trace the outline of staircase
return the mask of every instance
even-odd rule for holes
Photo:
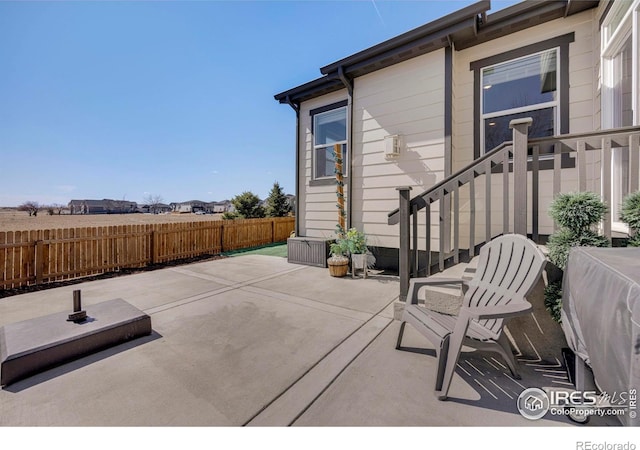
[[[562,180],[568,168],[577,171],[577,180],[571,180],[579,191],[601,192],[606,205],[611,205],[612,148],[629,148],[629,192],[638,191],[640,183],[640,127],[629,127],[585,133],[532,139],[527,139],[528,129],[533,120],[527,118],[512,120],[513,140],[502,144],[421,194],[410,198],[411,187],[399,187],[399,208],[387,214],[389,225],[400,224],[399,266],[400,282],[400,301],[406,301],[410,277],[427,276],[472,259],[482,245],[500,234],[513,233],[527,235],[536,242],[541,243],[540,220],[547,211],[540,211],[541,197],[546,192],[554,197],[563,191]],[[610,239],[612,219],[609,214],[602,225],[602,232]],[[541,189],[541,172],[545,169],[551,172],[551,181],[544,181],[546,191]],[[433,239],[438,240],[437,249],[432,248]]]

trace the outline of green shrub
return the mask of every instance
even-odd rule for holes
[[[571,247],[581,246],[604,247],[610,247],[609,241],[606,237],[602,236],[591,230],[585,230],[579,234],[577,234],[567,229],[562,229],[551,235],[548,242],[549,256],[550,261],[558,267],[565,270],[569,252]]]
[[[357,230],[356,228],[351,228],[346,232],[345,238],[348,242],[348,246],[350,254],[363,254],[367,252],[367,239],[365,233]]]
[[[241,194],[235,196],[231,201],[235,208],[236,218],[242,219],[259,218],[265,218],[265,211],[260,202],[260,198],[251,192],[250,191],[246,191]]]
[[[239,215],[235,212],[231,211],[227,211],[223,213],[222,218],[224,220],[234,220],[239,218]]]
[[[557,281],[551,283],[545,287],[544,292],[544,304],[546,309],[552,317],[552,319],[558,323],[561,323],[562,297],[562,288],[561,281]]]
[[[607,207],[594,192],[580,192],[576,193],[559,194],[550,206],[549,214],[562,228],[566,228],[577,234],[582,231],[588,229],[593,225],[599,223],[604,217],[607,211]]]
[[[331,243],[330,248],[330,254],[333,256],[347,256],[349,252],[348,241],[345,239],[337,238],[335,242]]]
[[[621,208],[620,219],[629,226],[633,236],[628,240],[628,245],[634,247],[640,247],[640,191],[627,195],[624,199]]]
[[[638,232],[636,232],[635,236],[631,237],[627,242],[627,246],[632,247],[640,247],[640,233]]]
[[[559,194],[550,206],[549,214],[559,225],[560,229],[549,237],[548,245],[549,253],[549,260],[560,269],[565,270],[570,249],[579,246],[606,247],[610,246],[610,241],[593,230],[593,226],[602,221],[608,209],[597,195],[591,192]],[[545,306],[555,321],[561,323],[562,295],[562,288],[561,281],[549,283],[544,290]]]
[[[623,201],[621,209],[620,219],[625,223],[632,229],[636,231],[640,231],[640,191],[627,195]]]

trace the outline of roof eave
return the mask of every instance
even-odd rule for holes
[[[382,54],[392,52],[399,48],[407,45],[414,41],[422,39],[437,32],[453,27],[460,23],[473,19],[489,10],[491,5],[489,0],[482,0],[455,12],[386,41],[323,67],[320,69],[321,73],[327,75],[337,71],[339,67],[348,68],[353,65],[377,58]]]
[[[489,15],[485,14],[490,8],[490,1],[483,0],[408,32],[326,66],[320,69],[325,76],[275,95],[274,98],[281,103],[299,106],[301,102],[345,88],[344,82],[339,76],[340,70],[349,80],[444,47],[454,43],[456,50],[464,49],[559,18],[576,14],[595,7],[599,4],[599,0],[543,0],[527,0]]]
[[[456,49],[461,50],[504,36],[560,18],[579,13],[597,6],[599,2],[585,0],[581,2],[563,0],[547,1],[527,0],[487,16],[485,21],[479,25],[478,34],[472,38],[455,40]]]
[[[332,76],[325,76],[275,95],[274,98],[282,104],[289,104],[290,102],[299,103],[315,96],[336,91],[345,88],[341,80]]]

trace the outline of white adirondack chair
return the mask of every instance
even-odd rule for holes
[[[532,308],[526,297],[539,279],[546,262],[545,256],[532,241],[521,235],[510,234],[496,238],[482,247],[475,276],[470,281],[440,277],[416,278],[411,281],[396,348],[400,350],[406,322],[410,323],[434,345],[438,361],[435,392],[439,400],[447,399],[449,387],[463,344],[477,349],[497,352],[504,358],[514,378],[519,378],[510,344],[503,331],[504,322],[509,318],[528,313]],[[447,284],[460,283],[465,294],[458,317],[432,311],[418,305],[418,292],[421,287]]]

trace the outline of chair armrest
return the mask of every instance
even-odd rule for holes
[[[507,318],[523,315],[532,310],[532,305],[522,297],[506,305],[502,305],[483,307],[474,307],[466,308],[466,311],[471,318],[478,320],[488,319]]]
[[[417,285],[418,288],[425,286],[432,285],[461,284],[468,287],[469,282],[468,280],[456,278],[436,277],[429,277],[425,278],[414,278],[410,280],[410,285]]]
[[[461,285],[462,294],[465,294],[469,287],[469,281],[467,280],[457,278],[435,277],[427,277],[425,278],[414,278],[410,280],[409,290],[407,299],[411,304],[415,304],[418,302],[417,295],[420,288],[427,286],[439,286],[455,284]]]

